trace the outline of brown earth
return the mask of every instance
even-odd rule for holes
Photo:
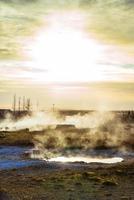
[[[134,200],[134,161],[130,161],[128,162],[123,162],[119,164],[103,165],[105,164],[91,164],[89,165],[77,163],[73,164],[53,164],[45,163],[38,166],[35,166],[13,170],[3,171],[0,172],[0,200],[56,200],[119,200]]]

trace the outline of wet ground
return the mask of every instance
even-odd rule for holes
[[[37,160],[33,160],[24,158],[24,153],[29,150],[30,150],[30,147],[26,147],[10,146],[0,146],[0,170],[17,168],[29,166],[33,165],[37,164],[36,165],[40,163],[42,161]]]
[[[113,149],[103,150],[89,150],[84,152],[84,150],[81,154],[77,154],[80,152],[76,151],[74,152],[71,157],[67,155],[51,157],[49,160],[45,159],[45,157],[41,159],[39,159],[40,157],[38,153],[36,156],[36,150],[34,156],[31,156],[34,158],[32,158],[25,156],[26,151],[27,152],[31,152],[33,151],[32,147],[28,147],[10,146],[0,146],[0,170],[4,170],[11,169],[26,167],[30,166],[37,165],[37,166],[41,164],[44,165],[52,165],[57,163],[59,165],[60,163],[64,163],[64,167],[67,163],[67,166],[73,164],[73,166],[83,164],[87,165],[89,163],[102,163],[107,164],[116,163],[124,161],[133,159],[134,153],[125,151],[124,152],[120,151],[117,151]]]

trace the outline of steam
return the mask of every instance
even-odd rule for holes
[[[61,149],[72,150],[77,149],[82,150],[82,149],[86,150],[90,148],[102,148],[100,149],[107,148],[120,147],[127,138],[127,134],[125,130],[124,126],[121,122],[117,122],[116,119],[113,114],[107,113],[94,113],[92,114],[87,114],[83,116],[78,115],[72,116],[68,116],[61,122],[60,126],[55,129],[51,129],[44,132],[44,134],[38,135],[35,136],[35,142],[36,146],[51,150],[54,149],[61,151]],[[69,125],[74,125],[74,128],[73,126]]]
[[[86,114],[82,116],[80,114],[72,116],[66,116],[65,120],[65,124],[73,124],[77,127],[75,128],[96,128],[105,123],[106,123],[114,118],[114,114],[113,114],[109,112],[93,112],[92,114],[90,113],[91,114]]]
[[[48,112],[33,112],[32,116],[26,116],[17,120],[14,120],[12,116],[13,115],[7,115],[5,120],[3,120],[0,124],[0,129],[4,131],[6,130],[11,131],[18,131],[24,129],[29,129],[31,131],[42,130],[46,128],[50,125],[54,125],[58,123],[59,121],[57,116],[52,114],[51,112],[47,113]]]
[[[49,112],[39,112],[31,114],[33,116],[25,116],[24,118],[14,121],[11,115],[7,116],[5,120],[1,121],[0,126],[1,131],[7,130],[12,132],[13,131],[18,131],[24,129],[28,129],[31,133],[35,132],[33,141],[35,148],[34,155],[31,157],[36,157],[36,154],[40,157],[45,158],[51,158],[55,156],[53,155],[62,156],[79,155],[84,156],[82,155],[88,154],[89,150],[94,149],[120,149],[124,151],[129,148],[133,148],[133,128],[128,128],[127,124],[123,124],[119,118],[112,112],[91,112],[83,115],[80,113],[76,115],[69,116],[62,115],[56,111],[55,113]]]
[[[5,130],[12,131],[25,129],[29,129],[30,131],[43,130],[51,126],[51,128],[56,128],[57,123],[58,124],[62,125],[64,124],[69,125],[73,125],[77,128],[94,128],[98,127],[102,124],[106,123],[114,118],[114,115],[110,113],[100,112],[94,112],[91,114],[79,115],[81,114],[70,116],[66,116],[64,117],[59,114],[60,113],[44,112],[33,112],[32,116],[26,116],[15,121],[12,116],[13,115],[7,115],[5,120],[3,120],[0,124],[0,129],[4,131]]]
[[[91,154],[91,150],[103,150],[103,157],[107,157],[107,153],[106,153],[108,149],[113,149],[117,152],[119,151],[124,153],[133,149],[133,127],[130,132],[127,124],[123,124],[119,118],[115,114],[111,112],[94,112],[83,115],[79,115],[81,114],[70,116],[65,116],[65,118],[61,120],[61,124],[54,129],[49,129],[45,131],[41,135],[36,135],[34,140],[35,148],[39,151],[41,156],[46,159],[49,159],[57,157],[71,157],[69,156],[78,157],[84,157],[85,155],[89,156]],[[98,154],[97,157],[98,159]]]

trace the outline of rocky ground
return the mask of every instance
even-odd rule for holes
[[[0,200],[60,200],[98,200],[134,200],[134,161],[132,160],[116,164],[105,165],[103,164],[82,164],[84,163],[67,164],[49,163],[45,162],[43,164],[36,166],[5,171],[0,171]]]

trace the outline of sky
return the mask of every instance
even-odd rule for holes
[[[134,41],[130,31],[131,27],[131,18],[127,25],[116,27],[116,21],[119,23],[118,17],[113,19],[112,11],[117,12],[117,7],[112,7],[113,11],[106,9],[106,14],[109,18],[109,22],[111,22],[112,26],[103,18],[102,11],[104,7],[96,5],[87,10],[87,8],[80,8],[76,6],[66,9],[52,8],[45,11],[39,9],[36,18],[34,15],[34,4],[30,7],[32,12],[31,16],[24,12],[24,6],[21,16],[17,12],[15,7],[11,9],[11,5],[0,4],[3,13],[0,17],[7,21],[6,15],[8,18],[9,28],[5,23],[1,24],[2,29],[0,36],[0,41],[5,41],[1,43],[0,52],[0,108],[12,108],[13,96],[15,93],[18,98],[25,96],[31,98],[33,109],[36,109],[36,103],[39,102],[40,109],[50,109],[54,103],[57,109],[99,109],[113,110],[134,109],[134,47],[133,45]],[[121,11],[119,17],[122,24],[123,17],[128,14],[122,7],[118,7]],[[11,25],[12,32],[6,33]],[[6,10],[11,12],[9,17]],[[99,19],[99,11],[101,17]],[[20,18],[22,21],[20,25]],[[115,28],[113,31],[113,24]],[[131,9],[130,14],[131,17]]]

